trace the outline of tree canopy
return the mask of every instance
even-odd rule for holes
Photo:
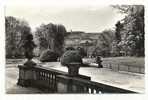
[[[18,19],[14,17],[10,16],[6,16],[8,17],[5,17],[5,21],[6,31],[5,30],[6,34],[6,56],[9,57],[22,56],[23,54],[23,50],[22,46],[24,42],[25,36],[30,33],[31,33],[31,30],[29,24],[28,25],[27,21]]]
[[[115,32],[112,30],[105,30],[102,32],[101,33],[99,36],[99,38],[97,42],[96,47],[94,51],[95,55],[110,56],[110,53],[112,49],[112,43],[115,37]]]
[[[62,54],[63,50],[64,36],[66,32],[66,30],[64,26],[63,25],[59,25],[51,23],[47,24],[43,24],[36,29],[35,33],[37,38],[38,38],[39,44],[40,45],[38,45],[41,52],[46,49],[50,49],[54,51],[60,55]]]
[[[121,20],[120,26],[118,22],[116,25],[116,37],[117,37],[117,33],[119,35],[120,33],[121,37],[121,40],[118,39],[118,38],[116,38],[117,42],[116,46],[117,44],[120,48],[120,51],[124,51],[126,55],[135,56],[144,56],[144,33],[145,35],[144,28],[144,6],[142,5],[124,5],[120,6],[115,6],[115,8],[117,8],[120,12],[125,13],[126,13],[125,19]]]

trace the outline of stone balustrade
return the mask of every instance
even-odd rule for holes
[[[42,92],[53,93],[94,93],[98,94],[101,93],[136,93],[136,92],[119,88],[103,84],[91,81],[90,77],[78,74],[79,64],[71,64],[68,66],[70,66],[72,65],[73,67],[69,67],[67,68],[72,68],[72,69],[69,69],[69,72],[64,72],[57,70],[56,70],[49,68],[45,68],[41,66],[36,65],[36,66],[31,67],[27,67],[23,65],[19,65],[19,74],[18,85],[25,86],[35,87],[40,89],[44,91]],[[77,69],[73,69],[75,65]]]

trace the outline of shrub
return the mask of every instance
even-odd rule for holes
[[[25,58],[24,55],[20,54],[17,54],[13,55],[6,55],[6,58],[11,59],[20,59]]]
[[[53,51],[48,49],[49,50],[46,50],[42,52],[40,57],[40,61],[44,62],[48,62],[57,61],[58,55],[58,54]]]
[[[78,51],[74,50],[69,50],[65,52],[61,58],[61,64],[65,66],[67,66],[67,64],[76,62],[82,64],[82,60],[81,56]]]
[[[68,47],[67,46],[66,51],[69,50],[75,50],[75,48],[73,47]]]

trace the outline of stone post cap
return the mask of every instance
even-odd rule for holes
[[[73,62],[66,65],[71,66],[80,66],[82,64],[77,62]]]
[[[18,65],[18,68],[26,69],[30,69],[37,65],[35,62],[31,61],[26,61],[24,64]]]

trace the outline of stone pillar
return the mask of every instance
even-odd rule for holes
[[[81,64],[79,63],[71,63],[67,65],[68,69],[68,75],[57,75],[56,80],[57,89],[57,93],[81,93],[87,91],[85,90],[84,89],[79,87],[79,86],[75,84],[74,79],[76,78],[81,79],[90,80],[90,77],[82,75],[79,74],[79,69]],[[79,91],[80,90],[82,91]]]
[[[31,61],[27,61],[24,65],[18,65],[19,71],[19,78],[17,84],[17,85],[24,86],[31,86],[33,81],[34,81],[35,75],[34,70],[33,72],[33,68],[36,64],[35,63]]]
[[[74,77],[62,75],[57,75],[56,80],[56,92],[59,93],[87,93],[87,90],[85,88],[81,87],[78,85],[76,85],[80,83],[75,82],[75,79],[81,79],[90,80],[90,77],[84,76],[79,75],[75,77],[73,76]]]
[[[69,63],[71,64],[67,64],[68,70],[69,77],[70,76],[78,76],[79,74],[79,69],[81,64],[79,63]]]
[[[61,75],[57,75],[56,79],[57,85],[57,93],[72,93],[73,92],[72,89],[73,91],[72,86],[72,81],[71,77]]]

